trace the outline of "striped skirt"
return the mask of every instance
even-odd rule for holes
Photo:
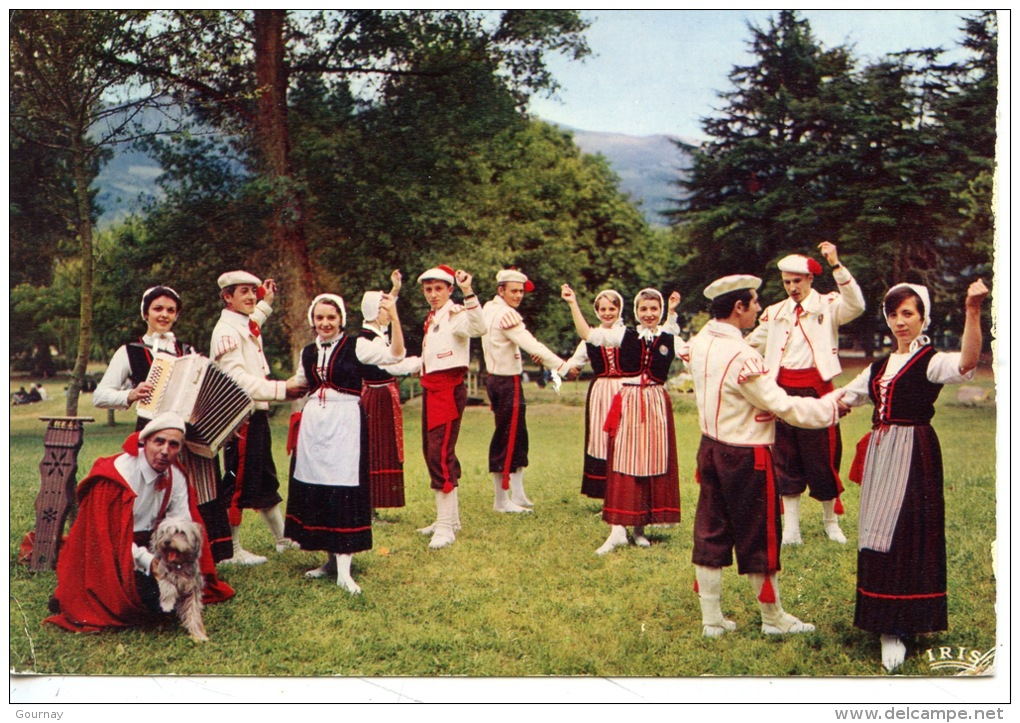
[[[621,388],[621,377],[597,377],[590,383],[586,400],[585,433],[585,449],[581,493],[591,498],[603,499],[605,494],[609,437],[603,428],[613,400]]]
[[[662,386],[624,386],[613,402],[619,408],[611,413],[606,423],[609,430],[607,459],[612,461],[608,469],[605,499],[602,517],[607,524],[628,526],[652,524],[671,524],[680,522],[680,501],[674,421],[671,402]]]

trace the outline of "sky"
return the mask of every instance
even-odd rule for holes
[[[747,48],[751,37],[748,22],[765,29],[777,10],[587,10],[582,13],[592,24],[586,35],[593,54],[583,61],[570,61],[558,55],[548,58],[552,73],[562,86],[557,99],[535,98],[530,105],[531,112],[542,119],[578,129],[638,135],[668,134],[694,140],[705,138],[698,120],[720,106],[718,93],[733,88],[727,76],[734,67],[754,62]],[[860,61],[859,68],[890,53],[912,48],[941,47],[958,51],[963,17],[975,16],[974,10],[834,10],[803,10],[799,14],[809,21],[814,37],[826,48],[849,44]]]

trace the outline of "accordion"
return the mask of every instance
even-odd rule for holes
[[[185,445],[195,454],[207,458],[214,458],[221,447],[246,420],[255,406],[253,400],[241,386],[206,357],[196,354],[177,357],[163,353],[156,353],[146,381],[153,387],[151,393],[138,401],[137,413],[140,417],[151,418],[166,412],[175,412],[186,421]]]

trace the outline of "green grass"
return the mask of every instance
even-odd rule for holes
[[[723,607],[740,629],[718,640],[703,639],[690,559],[697,488],[693,478],[695,451],[699,436],[696,411],[688,398],[677,398],[676,413],[683,520],[677,527],[650,529],[651,549],[628,547],[601,558],[593,554],[608,533],[597,502],[579,495],[585,384],[567,382],[560,397],[527,385],[531,459],[525,485],[538,510],[532,515],[500,515],[492,512],[492,483],[485,464],[492,419],[486,406],[468,408],[459,447],[464,470],[460,495],[463,530],[453,547],[433,552],[415,529],[432,521],[435,512],[420,453],[419,400],[405,406],[407,507],[381,512],[388,522],[374,527],[374,549],[354,557],[354,574],[365,593],[352,598],[327,580],[305,580],[303,571],[321,563],[324,553],[272,551],[270,534],[258,515],[246,512],[242,534],[248,548],[271,559],[255,569],[220,567],[220,575],[238,591],[234,600],[205,609],[210,643],[195,645],[172,622],[155,629],[75,635],[41,623],[56,580],[53,572],[33,573],[15,561],[21,537],[32,528],[44,426],[36,417],[62,414],[63,399],[10,409],[10,670],[64,675],[417,676],[879,676],[877,639],[852,627],[858,486],[847,483],[843,525],[851,544],[839,547],[823,537],[820,506],[807,498],[802,504],[804,547],[782,551],[781,591],[787,610],[818,625],[815,633],[778,640],[760,634],[758,610],[748,583],[731,568],[724,572]],[[995,537],[994,406],[957,406],[955,388],[945,389],[934,424],[941,435],[945,461],[949,557],[950,631],[920,639],[901,670],[904,675],[950,675],[930,669],[923,650],[941,645],[987,650],[996,644],[995,586],[989,548]],[[79,480],[96,456],[115,453],[132,426],[132,414],[119,413],[117,427],[105,427],[106,414],[97,410],[79,458]],[[844,476],[857,439],[870,426],[870,407],[843,420]],[[285,470],[285,407],[274,418],[275,460]],[[86,395],[80,411],[94,413]],[[992,387],[990,372],[977,382]]]

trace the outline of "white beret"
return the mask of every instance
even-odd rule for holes
[[[260,286],[262,282],[259,278],[248,272],[240,270],[236,270],[223,273],[218,279],[218,284],[220,289],[224,289],[230,286],[239,285],[249,285]]]
[[[428,280],[438,280],[446,282],[452,285],[455,283],[455,274],[454,269],[446,265],[440,265],[423,272],[418,278],[418,282],[421,283]]]
[[[750,289],[757,290],[761,285],[762,281],[760,278],[750,275],[730,275],[717,279],[704,289],[704,294],[708,299],[713,300],[718,297],[731,292],[743,289]]]
[[[186,431],[185,422],[179,415],[173,412],[165,412],[158,415],[146,424],[139,434],[138,440],[142,442],[151,435],[157,432],[168,429],[176,429],[183,433]]]
[[[525,274],[518,270],[512,268],[510,269],[504,269],[497,272],[496,279],[498,284],[502,284],[510,282],[522,283],[526,292],[534,291],[534,285]]]
[[[785,257],[778,262],[778,268],[783,272],[817,275],[821,274],[823,270],[821,266],[815,259],[799,254],[793,254]]]

